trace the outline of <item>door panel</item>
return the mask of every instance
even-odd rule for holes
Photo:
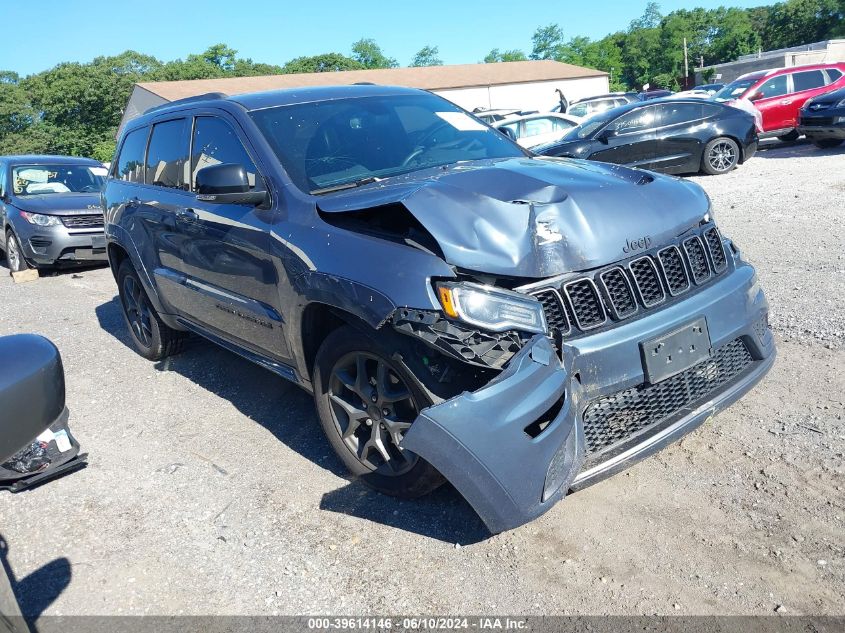
[[[771,131],[789,127],[790,118],[789,114],[793,99],[789,92],[789,82],[788,75],[777,75],[767,79],[749,92],[753,94],[758,92],[763,96],[754,101],[754,106],[762,113],[763,131]]]
[[[634,166],[639,166],[650,162],[656,154],[655,142],[657,138],[654,128],[660,125],[658,118],[659,114],[656,106],[652,105],[630,110],[608,125],[608,129],[613,131],[615,135],[607,139],[607,144],[596,142],[597,149],[590,158],[594,160]]]

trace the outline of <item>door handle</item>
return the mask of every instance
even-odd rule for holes
[[[198,215],[193,209],[181,208],[176,210],[175,214],[177,221],[188,222],[196,222],[198,219]]]
[[[782,100],[780,102],[781,105],[790,105],[792,102],[792,100],[786,99]]]

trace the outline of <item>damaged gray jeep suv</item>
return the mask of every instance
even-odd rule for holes
[[[186,333],[197,333],[313,392],[321,426],[337,455],[352,472],[383,493],[412,497],[425,494],[448,480],[467,499],[492,532],[510,529],[542,514],[567,493],[616,472],[673,441],[746,393],[768,370],[776,357],[766,301],[753,269],[715,225],[708,198],[697,185],[644,171],[577,160],[536,157],[446,100],[418,90],[364,85],[303,89],[234,96],[209,94],[158,107],[127,123],[103,193],[109,259],[135,349],[151,361],[176,352]]]

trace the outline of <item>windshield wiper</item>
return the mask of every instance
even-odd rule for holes
[[[373,176],[369,176],[361,179],[321,188],[315,189],[308,192],[312,195],[318,195],[354,188],[368,184],[378,182],[383,179]]]

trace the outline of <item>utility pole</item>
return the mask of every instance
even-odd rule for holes
[[[684,63],[685,67],[684,84],[684,89],[688,88],[689,69],[688,60],[688,56],[687,41],[686,37],[683,38],[684,54]]]

